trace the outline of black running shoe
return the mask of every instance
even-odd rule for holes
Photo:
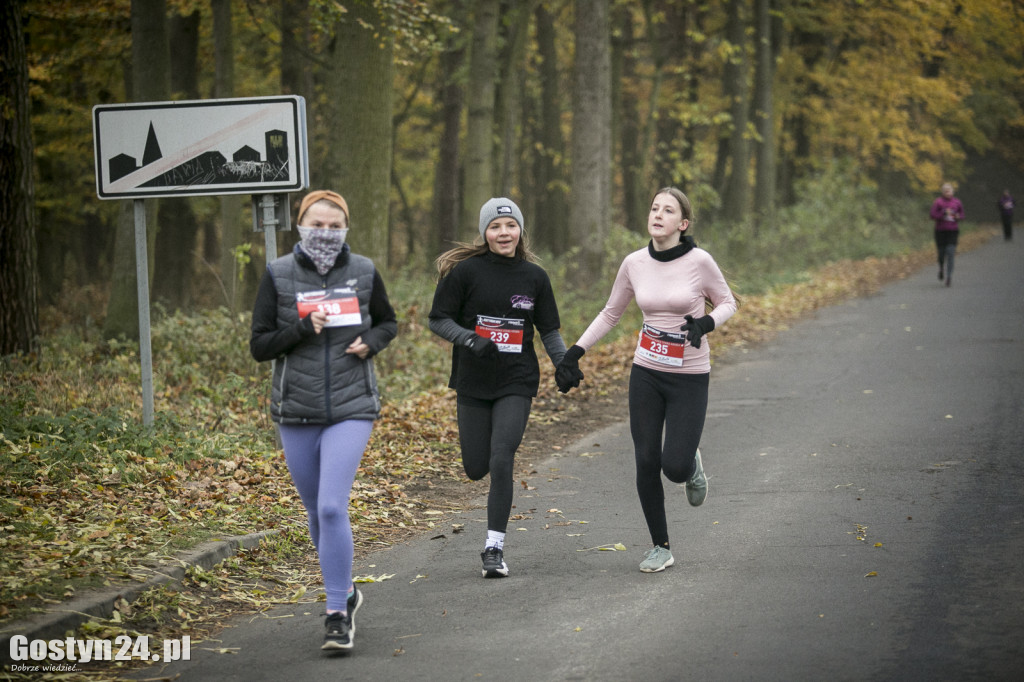
[[[508,576],[508,567],[503,558],[503,551],[495,547],[488,547],[481,555],[483,563],[482,572],[482,577],[487,578],[498,578]]]
[[[323,644],[321,649],[327,651],[344,651],[353,648],[353,640],[350,615],[339,613],[328,614],[325,620],[325,625],[326,631]]]

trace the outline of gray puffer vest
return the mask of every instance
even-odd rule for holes
[[[371,326],[369,307],[375,268],[370,259],[349,252],[347,264],[334,268],[322,277],[316,270],[301,266],[293,255],[282,256],[268,265],[277,291],[278,319],[285,325],[299,322],[296,293],[347,288],[356,291],[361,319],[358,325],[324,328],[321,333],[303,341],[286,355],[275,360],[271,398],[271,415],[273,420],[285,424],[332,424],[347,420],[375,420],[380,414],[380,401],[372,357],[364,360],[353,354],[346,354],[345,349]]]

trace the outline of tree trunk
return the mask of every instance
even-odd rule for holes
[[[169,48],[165,0],[131,0],[132,61],[132,100],[138,102],[166,101],[169,96]],[[120,337],[137,340],[139,334],[138,315],[137,264],[135,260],[135,240],[133,200],[122,200],[124,206],[120,212],[115,241],[111,293],[108,302],[103,334],[106,339]],[[156,222],[156,200],[146,200],[147,251],[149,255],[148,272],[153,273],[154,247],[158,229]]]
[[[729,174],[723,194],[723,216],[730,221],[739,222],[747,215],[750,192],[749,163],[750,157],[750,144],[747,134],[749,112],[748,61],[746,51],[747,0],[729,0],[727,33],[729,42],[733,50],[732,56],[726,63],[724,71],[724,92],[729,105],[732,127],[728,145],[730,165]]]
[[[771,0],[755,0],[756,26],[756,41],[755,122],[759,138],[756,169],[755,211],[760,219],[770,223],[774,215],[776,170],[774,109],[773,94],[775,71],[775,43],[772,38]]]
[[[448,45],[440,56],[441,86],[440,96],[442,127],[438,161],[435,171],[434,194],[434,229],[430,249],[431,253],[438,254],[449,248],[459,237],[460,204],[459,199],[459,168],[460,152],[459,141],[462,108],[464,103],[464,90],[459,76],[465,60],[465,41],[461,33],[450,37]],[[460,16],[463,4],[459,0],[453,8],[453,14]]]
[[[619,64],[619,74],[613,80],[618,112],[615,129],[619,132],[621,182],[622,182],[624,221],[627,229],[638,229],[641,224],[640,219],[646,211],[643,198],[644,172],[642,165],[640,125],[640,114],[637,99],[632,92],[625,94],[622,86],[635,84],[638,78],[637,61],[633,45],[635,38],[632,10],[629,6],[619,6],[615,12],[620,34],[619,40],[613,43],[614,61]]]
[[[459,231],[469,240],[478,236],[477,226],[480,207],[495,194],[494,163],[495,80],[497,76],[497,62],[499,1],[495,0],[479,0],[476,4],[471,46],[467,100],[468,113],[463,172],[464,180],[461,215]]]
[[[688,106],[695,110],[699,102],[699,87],[704,78],[703,55],[705,51],[705,43],[701,41],[686,40],[684,50],[689,67],[686,80],[686,101]],[[682,158],[683,163],[689,167],[693,166],[698,142],[698,130],[700,126],[692,124],[687,125],[684,133],[685,143]],[[705,20],[708,10],[706,5],[697,6],[690,4],[687,8],[687,24],[693,31],[704,34],[705,30]],[[685,191],[689,191],[688,183],[683,183],[680,188]]]
[[[672,46],[676,44],[677,38],[664,30],[658,30],[662,22],[656,21],[654,15],[661,10],[650,0],[646,0],[643,4],[646,27],[646,38],[651,51],[651,59],[653,67],[650,82],[646,116],[639,130],[638,155],[636,161],[638,175],[633,189],[636,199],[642,206],[646,199],[646,195],[650,190],[647,186],[657,155],[656,145],[658,138],[656,134],[659,116],[669,113],[660,111],[662,87],[664,81],[666,60],[673,50]],[[646,221],[632,223],[634,229],[641,232],[646,232]],[[654,182],[660,187],[664,180]]]
[[[793,108],[793,112],[783,118],[781,136],[787,143],[779,146],[778,156],[780,156],[777,194],[778,205],[787,206],[797,203],[796,182],[806,171],[810,162],[812,145],[811,134],[812,124],[805,106]],[[823,36],[804,30],[796,29],[786,35],[787,51],[796,55],[801,55],[803,63],[801,69],[806,73],[813,73],[822,59],[829,59],[826,55],[826,43]],[[806,91],[800,94],[801,99],[823,98],[825,92],[813,81],[806,85]]]
[[[308,131],[308,154],[312,157],[315,148],[314,133],[314,113],[317,109],[315,77],[316,68],[310,47],[312,41],[310,0],[280,0],[280,10],[279,19],[281,28],[280,75],[281,93],[300,96],[305,99]],[[293,223],[291,231],[277,233],[278,254],[290,253],[299,236]],[[318,163],[309,158],[311,177],[320,177]],[[299,194],[291,194],[287,211],[297,204]]]
[[[27,56],[22,24],[22,0],[13,0],[0,6],[0,63],[4,64],[5,77],[0,80],[0,100],[12,105],[0,117],[0,156],[4,161],[0,166],[0,356],[16,352],[30,352],[35,346],[39,330],[37,294],[35,199],[33,172],[33,146],[29,105]]]
[[[611,221],[611,106],[609,8],[609,0],[577,0],[574,28],[576,50],[572,155],[572,201],[570,207],[570,230],[574,245],[581,246],[581,257],[573,274],[574,283],[581,285],[592,283],[593,276],[600,271],[604,243]]]
[[[500,134],[498,192],[501,196],[510,196],[519,176],[518,162],[522,142],[521,115],[523,110],[525,58],[531,17],[536,0],[514,3],[507,12],[504,22],[509,28],[502,55],[499,79],[501,87],[496,94],[496,110]]]
[[[193,10],[189,15],[173,14],[169,21],[169,39],[170,53],[169,72],[171,92],[185,99],[198,99],[200,95],[198,83],[199,69],[198,65],[199,35],[201,15],[199,10]]]
[[[160,255],[155,261],[153,298],[162,302],[171,310],[183,310],[191,306],[196,242],[199,229],[191,198],[163,198],[157,213],[158,232],[156,239],[156,253]],[[198,59],[200,12],[195,10],[189,15],[172,15],[169,24],[170,33],[169,44],[174,47],[170,52],[170,75],[171,89],[176,97],[192,100],[200,97],[198,82]]]
[[[159,228],[156,239],[155,249],[159,257],[155,259],[152,295],[153,299],[159,301],[170,310],[189,310],[193,300],[192,284],[194,273],[195,250],[198,233],[197,217],[188,198],[175,197],[160,199],[157,214],[157,224]]]
[[[536,242],[559,255],[569,249],[568,220],[567,181],[565,170],[566,143],[562,131],[562,87],[556,48],[557,38],[553,25],[553,18],[544,5],[536,9],[537,48],[540,58],[539,74],[541,91],[540,112],[540,128],[537,133],[541,148],[535,156],[534,171],[537,190],[535,198],[534,224],[541,228],[533,232]]]
[[[348,12],[337,25],[329,67],[324,75],[326,102],[324,112],[324,125],[331,133],[321,184],[342,194],[346,199],[351,213],[349,239],[353,249],[372,259],[381,267],[388,265],[389,206],[392,153],[393,40],[384,20],[372,3],[347,3]]]
[[[242,197],[235,195],[224,195],[219,197],[220,211],[220,279],[226,293],[226,306],[233,315],[246,308],[245,302],[246,254],[241,253],[246,235],[242,221]],[[234,52],[232,6],[231,0],[211,0],[213,23],[215,70],[214,97],[218,99],[234,97]]]
[[[309,0],[281,0],[280,11],[281,39],[280,64],[281,74],[280,78],[282,93],[303,96],[308,104],[312,104],[314,89],[310,60],[306,58],[306,49],[310,42],[309,27]]]
[[[674,4],[664,10],[664,21],[660,25],[663,35],[652,41],[652,48],[657,56],[655,62],[663,76],[666,102],[656,114],[656,140],[653,164],[655,184],[659,188],[668,185],[676,186],[681,188],[685,185],[681,161],[686,149],[685,126],[677,112],[684,111],[689,105],[688,96],[690,92],[688,85],[692,77],[687,68],[695,65],[694,61],[686,61],[689,53],[696,41],[684,39],[689,35],[692,5],[688,2]]]

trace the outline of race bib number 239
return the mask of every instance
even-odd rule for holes
[[[477,319],[476,332],[479,336],[491,339],[497,346],[500,352],[507,353],[522,353],[524,334],[524,321],[520,319],[498,318],[479,315]]]

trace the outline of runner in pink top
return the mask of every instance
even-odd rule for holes
[[[652,238],[648,247],[625,256],[606,304],[575,345],[570,348],[556,370],[556,380],[562,393],[578,385],[583,378],[577,361],[617,323],[631,300],[635,299],[643,314],[629,387],[630,422],[636,458],[638,494],[654,547],[647,551],[639,569],[645,572],[660,572],[674,563],[668,536],[661,473],[675,483],[684,483],[689,504],[700,506],[707,496],[707,481],[698,447],[707,409],[710,368],[709,346],[702,338],[730,318],[736,310],[736,300],[714,259],[687,234],[693,215],[688,198],[677,188],[664,188],[655,195],[648,218],[648,230]],[[709,301],[713,308],[704,314]]]
[[[954,189],[951,183],[944,183],[941,188],[941,195],[935,199],[931,207],[929,215],[935,221],[934,234],[939,264],[938,277],[940,281],[945,277],[945,286],[951,286],[954,263],[959,231],[959,221],[964,220],[964,209],[960,200],[954,196]]]
[[[644,326],[668,333],[680,334],[679,330],[686,321],[684,316],[703,317],[705,310],[705,300],[711,300],[715,307],[710,314],[716,328],[726,321],[736,310],[735,300],[719,268],[709,253],[699,248],[691,247],[682,255],[676,256],[671,250],[658,252],[653,243],[626,256],[621,265],[606,305],[576,343],[587,351],[616,325],[629,304],[634,298],[642,311]],[[657,371],[697,374],[710,372],[709,344],[703,343],[698,347],[680,347],[680,357],[662,355],[642,338],[633,357],[635,364]],[[672,260],[660,260],[659,255],[672,252]]]

